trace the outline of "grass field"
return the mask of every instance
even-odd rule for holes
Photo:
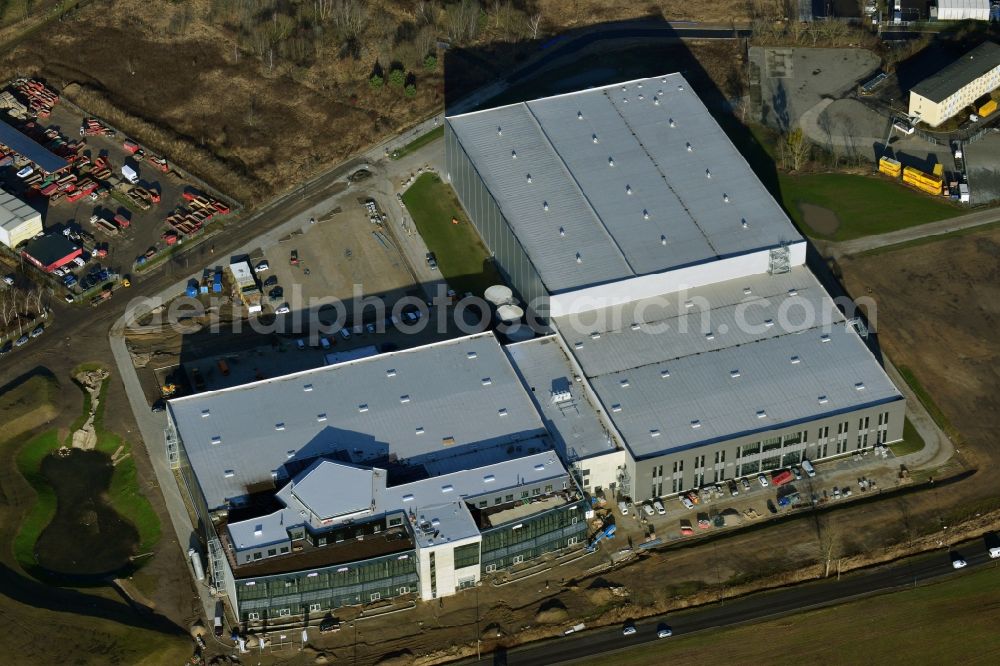
[[[800,229],[814,236],[839,241],[889,232],[956,216],[962,211],[942,200],[918,193],[884,178],[832,173],[828,174],[779,174],[782,204]],[[840,222],[833,234],[819,234],[810,227],[800,207],[803,203],[821,207],[833,212]]]
[[[55,492],[40,472],[41,462],[48,454],[59,446],[58,433],[54,430],[39,434],[22,447],[17,457],[17,466],[19,471],[33,488],[36,494],[36,500],[23,519],[14,539],[13,548],[15,559],[25,571],[31,572],[36,565],[34,550],[35,544],[42,532],[56,514],[57,500]]]
[[[741,126],[725,123],[727,133],[758,175],[803,233],[822,239],[841,241],[898,230],[956,216],[964,212],[940,198],[936,199],[882,177],[838,173],[790,174],[777,170],[775,148],[779,139],[774,131],[758,125],[751,126],[748,131]],[[810,226],[801,208],[802,204],[815,206],[831,212],[839,223],[833,233],[825,233]]]
[[[399,159],[410,153],[411,153],[436,140],[442,138],[444,134],[444,126],[440,125],[434,129],[416,138],[401,148],[393,152],[391,156],[392,159]]]
[[[741,664],[778,663],[813,664],[860,664],[883,663],[900,664],[995,663],[1000,653],[1000,633],[996,632],[996,614],[1000,608],[996,593],[1000,583],[1000,568],[990,567],[944,582],[763,622],[705,632],[687,637],[677,636],[616,654],[612,662],[618,666],[658,666],[662,664]],[[582,666],[604,666],[609,660],[601,658],[579,662]]]
[[[502,282],[477,232],[464,213],[452,189],[434,173],[425,173],[419,177],[403,196],[403,200],[418,230],[430,251],[436,255],[440,271],[450,286],[459,294],[470,292],[481,297],[487,287]],[[459,220],[459,224],[452,224],[453,219]]]
[[[900,442],[893,444],[889,447],[896,456],[902,456],[922,450],[925,446],[925,442],[911,422],[909,418],[906,418],[904,424],[903,438]]]

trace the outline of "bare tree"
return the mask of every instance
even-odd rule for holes
[[[470,41],[478,35],[479,27],[479,17],[481,13],[481,8],[478,0],[463,0],[447,6],[447,17],[448,35],[453,41],[460,42]]]
[[[795,128],[786,135],[783,143],[791,170],[797,171],[803,167],[808,159],[812,149],[811,144],[804,134],[801,128]]]
[[[532,39],[537,39],[542,15],[538,13],[528,17],[527,22],[528,28]]]
[[[817,524],[819,540],[820,558],[824,565],[824,577],[829,577],[831,565],[835,558],[839,557],[840,545],[839,531],[833,526],[829,517],[821,518],[817,517]]]

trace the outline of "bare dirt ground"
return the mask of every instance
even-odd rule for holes
[[[1000,230],[995,228],[894,250],[841,260],[840,266],[849,292],[872,297],[877,305],[877,323],[883,348],[897,366],[910,369],[960,435],[959,455],[968,467],[982,470],[973,479],[955,488],[952,504],[995,502],[996,480],[992,473],[1000,459],[1000,452],[995,445],[995,434],[1000,421],[1000,396],[995,366],[1000,352],[995,341],[1000,309]]]

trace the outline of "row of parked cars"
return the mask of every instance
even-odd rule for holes
[[[40,324],[28,333],[22,335],[15,340],[9,340],[0,347],[0,357],[10,352],[16,347],[20,347],[28,343],[31,339],[36,338],[43,334],[45,329],[44,324]]]
[[[804,460],[800,465],[795,465],[787,470],[777,470],[771,474],[776,486],[793,479],[800,480],[805,476],[812,478],[816,473],[814,468],[808,460]],[[737,479],[730,479],[724,482],[731,498],[739,495],[741,491],[746,492],[752,490],[752,483],[748,477]],[[662,502],[658,498],[649,502],[635,505],[640,510],[648,516],[663,515],[667,512]],[[677,497],[686,509],[692,509],[701,502],[701,496],[695,489],[682,494]],[[702,493],[707,498],[714,494],[720,497],[724,496],[723,486],[721,482],[702,488]],[[755,478],[762,488],[767,488],[771,483],[765,474],[761,473]],[[622,515],[629,515],[629,504],[621,500],[618,505]]]

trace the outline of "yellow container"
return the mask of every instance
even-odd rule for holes
[[[925,173],[917,169],[910,167],[903,167],[903,182],[913,186],[920,190],[932,194],[941,195],[943,187],[943,179],[939,176]]]
[[[991,99],[978,108],[978,115],[982,117],[988,116],[997,110],[998,105],[996,101]]]
[[[942,163],[936,163],[933,168],[933,175],[938,177],[942,177],[944,173],[944,168]]]
[[[892,177],[898,177],[901,172],[901,163],[897,160],[887,157],[880,158],[878,167],[880,172]]]

